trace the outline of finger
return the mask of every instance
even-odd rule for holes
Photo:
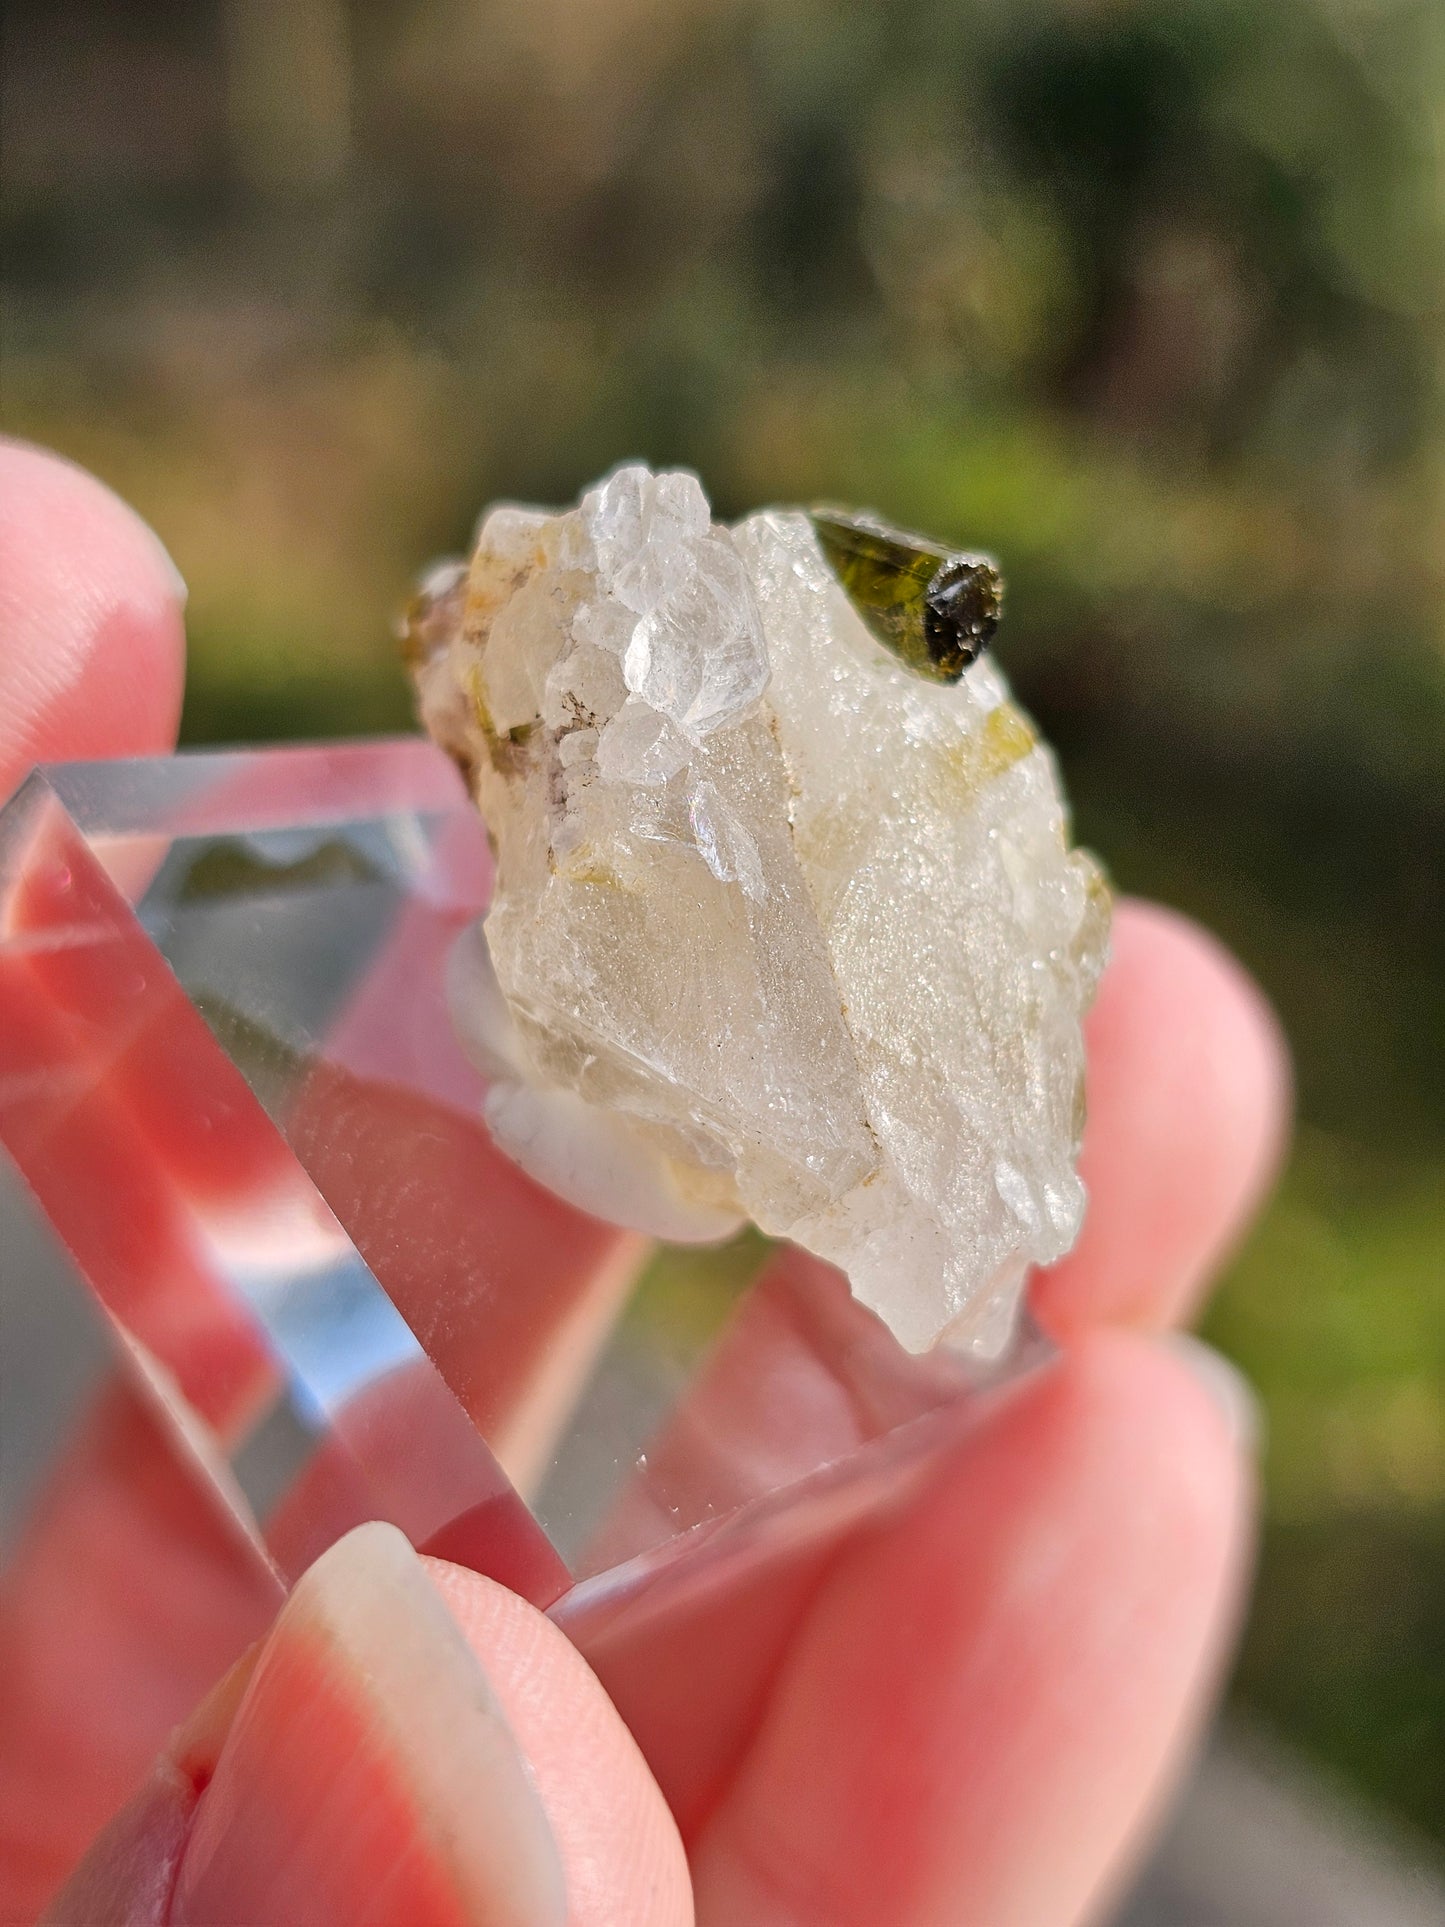
[[[1091,1119],[1084,1160],[1091,1191],[1090,1211],[1077,1255],[1034,1281],[1032,1308],[1054,1337],[1069,1340],[1106,1321],[1159,1324],[1184,1314],[1212,1265],[1240,1229],[1276,1162],[1284,1130],[1286,1069],[1276,1024],[1253,985],[1212,940],[1176,916],[1148,905],[1126,902],[1119,911],[1115,959],[1089,1026]],[[929,1361],[902,1357],[873,1317],[849,1300],[836,1272],[794,1250],[781,1255],[749,1294],[682,1405],[649,1449],[594,1551],[594,1559],[628,1556],[682,1525],[694,1524],[800,1475],[960,1389],[942,1354]]]
[[[1284,1127],[1284,1055],[1273,1020],[1237,966],[1185,921],[1144,904],[1120,909],[1116,955],[1090,1029],[1092,1121],[1086,1153],[1093,1200],[1078,1258],[1035,1281],[1037,1314],[1057,1338],[1075,1340],[1109,1319],[1159,1322],[1182,1312],[1247,1215],[1278,1153]],[[646,1550],[684,1527],[701,1525],[847,1454],[958,1392],[947,1380],[945,1360],[903,1360],[830,1269],[794,1251],[783,1255],[747,1297],[697,1381],[648,1450],[588,1557],[587,1569]],[[621,1618],[563,1612],[637,1732],[687,1830],[708,1807],[744,1749],[767,1688],[829,1555],[826,1532],[816,1541],[772,1550],[766,1572],[737,1580],[730,1600],[720,1586],[673,1598],[666,1574],[651,1583],[657,1597],[640,1632]],[[672,1682],[693,1669],[685,1715]],[[840,1517],[828,1524],[834,1541],[851,1523]]]
[[[392,1529],[372,1525],[339,1542],[301,1581],[262,1650],[180,1735],[139,1797],[94,1846],[49,1917],[154,1924],[343,1920],[370,1927],[399,1923],[543,1927],[552,1920],[587,1927],[624,1919],[644,1927],[679,1927],[691,1917],[681,1852],[661,1801],[622,1726],[566,1641],[503,1590],[443,1566],[427,1570]],[[169,1884],[174,1897],[168,1914],[150,1898]]]
[[[119,1378],[106,1388],[50,1485],[46,1504],[17,1548],[0,1596],[0,1647],[10,1688],[0,1702],[0,1912],[28,1919],[98,1823],[133,1786],[138,1748],[148,1750],[275,1609],[276,1588],[225,1514],[200,1490],[150,1408]],[[184,587],[153,534],[99,482],[43,451],[0,440],[0,799],[36,760],[158,751],[173,742],[181,702]],[[72,1199],[84,1215],[105,1182],[129,1204],[125,1221],[111,1226],[112,1245],[128,1246],[164,1206],[120,1133],[108,1140],[110,1168],[71,1103]],[[4,1068],[41,1068],[60,1009],[23,962],[12,960],[5,986]],[[187,1246],[163,1239],[148,1246],[146,1289],[154,1302],[169,1293],[187,1262]],[[34,1080],[12,1077],[10,1125],[28,1128],[16,1099]],[[5,906],[7,920],[23,913],[14,897]]]
[[[74,1448],[8,1579],[9,1613],[0,1645],[37,1689],[0,1737],[0,1766],[15,1785],[6,1818],[26,1832],[24,1787],[51,1786],[53,1823],[38,1828],[27,1884],[42,1893],[102,1813],[124,1794],[180,1702],[228,1661],[253,1618],[255,1571],[212,1569],[205,1532],[140,1505],[149,1484],[134,1445],[100,1412]],[[225,1430],[242,1421],[256,1387],[249,1333],[226,1325],[224,1292],[211,1304],[207,1277],[196,1274],[191,1218],[253,1193],[265,1173],[192,1126],[195,1116],[245,1123],[255,1106],[200,1102],[215,1050],[206,1036],[173,1046],[185,1014],[167,1007],[153,1024],[133,1000],[119,1016],[125,1049],[117,1049],[106,988],[156,981],[143,956],[121,956],[133,924],[95,876],[106,902],[87,904],[90,923],[113,939],[102,958],[39,945],[19,969],[35,1020],[7,1041],[60,1066],[72,1037],[108,1039],[104,1078],[79,1110],[29,1119],[23,1148],[31,1177],[63,1212],[72,1241],[137,1327],[155,1310],[154,1350],[166,1359],[197,1406]],[[36,450],[0,448],[5,600],[0,607],[0,744],[18,776],[33,758],[156,749],[172,738],[178,701],[181,643],[179,585],[153,537],[97,483]],[[493,1198],[489,1235],[526,1271],[524,1245],[544,1253],[543,1272],[557,1271],[561,1298],[582,1296],[613,1237],[557,1207],[549,1238],[533,1240],[536,1215]],[[75,1587],[75,1572],[96,1566],[94,1544],[76,1544],[76,1530],[99,1498],[119,1488],[129,1532],[102,1586]],[[54,1632],[68,1624],[89,1656],[90,1701],[109,1709],[105,1722],[87,1722],[64,1683],[78,1676]],[[56,915],[75,921],[74,880],[95,868],[81,849],[56,866],[72,893]],[[36,888],[7,912],[44,925]],[[148,1456],[163,1487],[172,1471],[161,1439]],[[57,1094],[76,1080],[53,1076],[20,1083]],[[429,1136],[424,1116],[407,1118],[410,1145]],[[508,1302],[535,1303],[539,1294],[511,1291]],[[480,1266],[473,1252],[466,1283],[475,1289]]]
[[[0,1586],[0,1901],[0,1920],[32,1920],[96,1830],[134,1790],[146,1760],[240,1651],[264,1632],[280,1604],[280,1589],[200,1475],[187,1467],[156,1413],[119,1377],[109,1384],[68,1448]]]
[[[1248,1221],[1277,1168],[1287,1133],[1289,1082],[1287,1051],[1276,1019],[1258,989],[1233,959],[1199,927],[1160,906],[1126,900],[1117,910],[1112,958],[1087,1025],[1089,1117],[1081,1160],[1090,1206],[1078,1244],[1069,1257],[1034,1280],[1029,1301],[1039,1324],[1062,1343],[1104,1323],[1160,1327],[1188,1318],[1208,1280]]]
[[[902,1517],[851,1545],[822,1583],[780,1669],[748,1757],[693,1848],[699,1920],[796,1927],[982,1921],[1041,1927],[1077,1920],[1107,1884],[1156,1802],[1196,1721],[1237,1608],[1250,1508],[1244,1462],[1223,1407],[1171,1351],[1139,1337],[1100,1336],[1014,1390],[987,1424],[965,1439]]]
[[[35,761],[156,752],[172,745],[181,708],[184,585],[152,532],[101,483],[58,458],[19,443],[0,441],[0,798],[5,797]]]
[[[562,1869],[540,1801],[498,1703],[415,1556],[394,1530],[372,1525],[340,1542],[300,1581],[264,1644],[167,1750],[139,1797],[101,1837],[50,1912],[51,1920],[133,1921],[157,1888],[170,1887],[151,1920],[251,1923],[340,1920],[365,1924],[492,1922],[508,1927],[564,1921]],[[154,1876],[157,1858],[170,1862],[165,1883]]]
[[[552,1826],[566,1872],[569,1927],[682,1927],[693,1919],[690,1882],[678,1829],[637,1744],[591,1671],[563,1633],[510,1592],[466,1569],[426,1560],[429,1571],[488,1676],[528,1760]]]

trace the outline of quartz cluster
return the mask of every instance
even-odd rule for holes
[[[1005,1344],[1027,1267],[1061,1256],[1077,1234],[1085,1201],[1075,1166],[1082,1121],[1082,1018],[1106,954],[1108,895],[1093,861],[1070,848],[1056,766],[984,654],[949,684],[918,673],[885,646],[832,565],[808,512],[772,509],[722,527],[694,476],[626,466],[560,515],[502,505],[485,516],[471,562],[435,574],[413,609],[408,643],[424,724],[463,764],[497,851],[497,885],[483,932],[454,959],[453,1006],[462,1033],[490,1076],[487,1117],[497,1142],[543,1182],[595,1213],[672,1238],[720,1236],[746,1218],[831,1260],[911,1351],[946,1338],[987,1357]]]

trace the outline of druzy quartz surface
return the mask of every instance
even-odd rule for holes
[[[1107,951],[1108,895],[1093,860],[1072,848],[1055,765],[983,648],[997,619],[997,578],[986,560],[933,549],[866,557],[872,588],[860,596],[848,518],[768,509],[730,528],[715,523],[696,477],[628,466],[559,515],[502,505],[485,516],[471,562],[436,573],[413,609],[408,642],[424,723],[464,766],[497,851],[497,886],[484,928],[454,955],[451,994],[456,1025],[491,1079],[486,1115],[495,1139],[534,1176],[594,1213],[675,1239],[721,1236],[746,1218],[831,1260],[910,1351],[947,1339],[985,1356],[1003,1348],[1028,1266],[1060,1257],[1077,1235],[1085,1200],[1075,1166],[1083,1115],[1082,1019]],[[944,614],[957,661],[914,660],[928,593]],[[852,523],[884,543],[882,524]]]

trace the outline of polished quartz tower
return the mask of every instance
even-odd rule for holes
[[[659,1640],[686,1665],[703,1664],[738,1596],[786,1603],[859,1520],[893,1504],[972,1415],[981,1374],[956,1351],[911,1358],[827,1266],[745,1236],[720,1253],[650,1257],[644,1240],[569,1207],[499,1151],[485,1124],[489,1084],[457,1036],[457,981],[475,983],[475,931],[489,904],[494,872],[483,824],[449,760],[431,744],[407,739],[38,770],[0,813],[0,1348],[11,1365],[0,1410],[0,1545],[17,1586],[56,1542],[92,1544],[95,1492],[149,1506],[161,1576],[178,1560],[228,1607],[208,1657],[217,1672],[267,1623],[283,1590],[335,1537],[367,1518],[393,1521],[423,1550],[475,1567],[546,1607],[582,1649],[656,1761],[673,1704],[657,1696]],[[166,1613],[133,1615],[128,1677],[161,1722],[131,1763],[139,1774],[175,1716],[157,1682],[177,1679]],[[210,1682],[187,1674],[182,1704]]]

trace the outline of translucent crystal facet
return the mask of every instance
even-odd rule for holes
[[[477,1106],[481,1086],[446,1069],[455,1051],[434,1014],[445,1052],[430,1046],[424,982],[487,896],[487,852],[447,827],[457,808],[445,765],[415,745],[72,767],[34,776],[0,815],[0,1144],[118,1336],[123,1378],[191,1457],[203,1460],[258,1555],[289,1579],[350,1524],[387,1517],[421,1544],[484,1564],[545,1604],[566,1585],[566,1570],[514,1492],[504,1469],[362,1253],[367,1239],[345,1181],[366,1150],[355,1138],[364,1116],[377,1131],[397,1076],[442,1081],[452,1099]],[[402,1169],[409,1139],[401,1117],[382,1156]],[[385,956],[392,988],[362,989]]]
[[[445,757],[429,744],[401,741],[66,767],[36,774],[0,814],[0,1356],[25,1363],[0,1408],[0,1532],[24,1565],[27,1504],[51,1454],[92,1436],[99,1412],[145,1434],[144,1459],[199,1496],[209,1557],[246,1578],[260,1625],[286,1582],[351,1524],[387,1517],[425,1547],[488,1572],[551,1608],[630,1707],[648,1699],[650,1628],[816,1551],[892,1495],[977,1380],[960,1359],[908,1359],[832,1273],[785,1257],[755,1282],[762,1248],[748,1239],[686,1272],[674,1260],[643,1275],[640,1241],[564,1205],[499,1154],[482,1120],[501,1094],[558,1156],[586,1164],[601,1201],[651,1180],[640,1143],[588,1139],[599,1113],[572,1091],[533,1092],[506,1057],[478,1071],[455,1024],[460,979],[474,1017],[492,868],[482,824]],[[559,1150],[556,1106],[574,1107],[577,1141]],[[476,1059],[499,1028],[483,1020],[465,1041]],[[725,1210],[692,1202],[689,1214],[727,1223]]]
[[[987,656],[949,674],[935,656],[946,624],[956,653],[983,642],[997,614],[993,565],[873,530],[865,581],[843,553],[841,521],[770,510],[729,529],[714,523],[696,478],[629,467],[559,516],[502,507],[485,518],[470,568],[412,621],[411,652],[425,723],[466,769],[498,854],[497,889],[471,969],[454,975],[455,1018],[493,1078],[487,1113],[498,1142],[547,1184],[619,1220],[671,1236],[709,1236],[745,1217],[834,1261],[909,1350],[949,1337],[986,1356],[1003,1347],[1026,1268],[1062,1255],[1080,1224],[1081,1021],[1105,954],[1108,900],[1096,866],[1071,848],[1055,766]]]
[[[724,1640],[739,1706],[759,1704],[793,1603],[859,1527],[898,1504],[975,1419],[987,1375],[954,1350],[909,1357],[831,1268],[744,1235],[721,1252],[649,1255],[642,1241],[559,1200],[587,1182],[603,1212],[621,1195],[667,1197],[683,1232],[736,1222],[727,1181],[689,1165],[685,1199],[641,1128],[631,1140],[573,1084],[527,1083],[530,1045],[493,977],[479,929],[494,877],[483,824],[446,757],[430,743],[408,739],[72,766],[37,773],[0,812],[0,1357],[10,1367],[0,1408],[0,1545],[10,1589],[44,1582],[64,1544],[63,1589],[125,1620],[105,1690],[154,1711],[116,1767],[116,1797],[143,1774],[172,1724],[270,1620],[285,1584],[360,1519],[389,1518],[423,1548],[482,1570],[545,1606],[586,1655],[674,1799],[677,1718]],[[779,933],[760,1011],[791,994],[788,905],[769,884],[777,831],[758,821],[761,901],[692,852],[687,872]],[[844,1132],[796,1153],[782,1129],[759,1132],[758,1167],[783,1196],[844,1184],[862,1151]],[[156,1611],[143,1609],[94,1541],[97,1517],[126,1516],[129,1491],[156,1517]],[[725,821],[741,809],[728,762],[675,818],[734,873],[746,852]],[[180,1565],[228,1604],[203,1651],[176,1640],[168,1576]],[[445,574],[428,585],[413,622],[447,634],[460,598]],[[498,1150],[484,1116],[556,1166],[546,1190]],[[714,966],[704,951],[686,968],[683,1001],[704,997]],[[733,1756],[699,1762],[688,1737],[688,1784],[725,1774]],[[530,755],[532,736],[509,720],[495,753]],[[742,1078],[723,1065],[708,1128]],[[784,1094],[808,1058],[797,1043],[776,1080]],[[816,1076],[839,1033],[818,1031]]]

